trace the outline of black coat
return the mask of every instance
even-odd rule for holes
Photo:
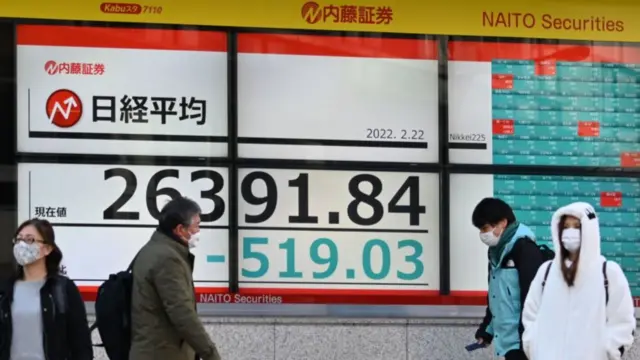
[[[87,319],[85,306],[79,291],[74,282],[61,275],[55,275],[48,278],[40,291],[43,327],[43,346],[47,360],[93,360],[93,352],[90,333]],[[15,279],[4,282],[0,288],[0,360],[10,360],[12,333],[12,318],[11,309]]]

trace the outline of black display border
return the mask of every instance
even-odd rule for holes
[[[621,177],[640,177],[640,169],[604,168],[595,167],[527,166],[449,163],[448,134],[449,123],[448,118],[449,101],[448,86],[448,45],[450,41],[501,42],[544,44],[562,44],[640,47],[640,43],[503,37],[461,36],[318,30],[308,30],[156,24],[94,21],[23,19],[13,19],[1,18],[2,22],[12,22],[15,36],[19,25],[46,25],[94,27],[215,31],[224,32],[227,36],[227,53],[228,151],[226,157],[195,157],[94,155],[42,153],[17,153],[18,144],[17,131],[13,134],[15,142],[15,178],[17,179],[17,163],[49,163],[190,166],[227,166],[229,173],[229,205],[229,290],[234,293],[239,290],[238,207],[238,168],[345,170],[437,173],[440,179],[439,214],[440,224],[439,235],[440,295],[450,295],[450,249],[449,232],[451,224],[449,199],[451,191],[450,174],[492,174]],[[259,33],[301,35],[316,35],[338,37],[364,37],[417,39],[434,40],[438,42],[438,98],[439,102],[438,127],[438,163],[389,163],[346,161],[322,161],[238,158],[238,126],[237,38],[240,33]],[[17,37],[14,41],[14,70],[17,77]],[[17,99],[14,105],[14,123],[17,122]],[[14,78],[14,92],[17,93],[17,82]],[[15,200],[17,212],[17,190]]]

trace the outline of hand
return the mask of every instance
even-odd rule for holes
[[[484,345],[484,340],[481,338],[477,338],[476,341],[477,339],[477,343],[482,345],[483,343]]]

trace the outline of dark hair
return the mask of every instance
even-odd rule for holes
[[[185,197],[181,197],[170,200],[161,210],[159,218],[159,228],[164,231],[170,233],[179,225],[185,226],[190,224],[193,216],[201,213],[201,207],[194,201]]]
[[[570,252],[564,247],[561,240],[564,228],[564,224],[567,217],[567,215],[563,215],[560,220],[558,226],[558,240],[560,244],[561,266],[561,271],[564,279],[568,286],[573,286],[574,284],[578,268],[580,256],[580,252],[577,253],[575,261],[572,261],[571,265],[567,266],[565,260],[570,256]]]
[[[475,227],[480,228],[488,224],[491,225],[495,225],[504,219],[506,219],[508,225],[516,221],[516,218],[511,207],[507,203],[500,199],[496,198],[483,198],[476,206],[472,214],[472,222]]]
[[[22,223],[17,229],[14,236],[17,236],[25,228],[29,226],[33,226],[41,237],[42,237],[44,244],[49,245],[52,249],[50,253],[45,258],[45,264],[47,276],[53,276],[61,273],[61,263],[63,256],[62,252],[55,242],[55,235],[53,227],[50,222],[44,219],[33,218]],[[18,265],[17,270],[17,274],[19,278],[24,278],[24,271],[23,267]]]

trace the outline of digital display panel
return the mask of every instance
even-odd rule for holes
[[[367,294],[377,296],[369,301],[376,303],[398,303],[410,297],[434,296],[439,288],[439,256],[438,175],[422,173],[266,169],[240,169],[239,183],[240,195],[239,213],[240,229],[240,293],[263,293],[295,295],[299,298],[333,294],[348,302]]]
[[[438,75],[437,44],[433,39],[403,38],[240,33],[238,37],[238,155],[245,158],[320,160],[343,160],[381,162],[438,162]]]
[[[634,168],[640,168],[640,51],[637,47],[573,45],[552,45],[531,43],[452,41],[449,45],[450,56],[449,69],[449,148],[451,161],[456,163]]]

